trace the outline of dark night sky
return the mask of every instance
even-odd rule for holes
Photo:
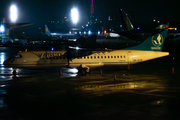
[[[128,13],[135,19],[136,23],[143,24],[150,22],[155,18],[159,20],[180,22],[179,10],[180,12],[180,4],[174,0],[167,1],[163,0],[94,0],[95,16],[99,19],[103,20],[104,15],[112,14],[113,12],[118,15],[118,9],[121,8],[125,10],[127,14]],[[60,16],[66,16],[70,15],[70,9],[75,5],[77,6],[80,11],[80,17],[81,21],[87,20],[87,18],[90,12],[90,4],[91,4],[90,0],[0,0],[0,17],[8,17],[9,10],[9,6],[13,3],[14,3],[18,6],[19,16],[17,22],[30,22],[34,23],[35,22],[39,22],[47,20],[48,18],[56,16],[57,19]]]

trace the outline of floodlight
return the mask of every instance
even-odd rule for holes
[[[73,8],[72,10],[71,8],[71,17],[74,24],[76,24],[78,22],[79,16],[77,8]]]
[[[0,32],[4,32],[5,30],[4,26],[2,24],[0,27]]]
[[[17,8],[15,5],[11,5],[10,10],[10,18],[12,22],[15,22],[17,19],[17,11],[18,13]]]

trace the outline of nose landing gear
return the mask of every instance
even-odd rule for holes
[[[13,73],[12,71],[13,77],[16,77],[17,71],[16,70],[18,69],[14,68],[13,69]]]

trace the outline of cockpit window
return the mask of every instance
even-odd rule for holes
[[[16,58],[21,58],[22,56],[18,54],[13,56]]]

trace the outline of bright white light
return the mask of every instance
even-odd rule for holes
[[[77,47],[76,46],[76,50],[79,50],[81,48]]]
[[[85,25],[88,27],[88,24]]]
[[[4,70],[6,68],[2,67],[0,69]]]
[[[71,71],[69,72],[76,73],[78,72],[78,69],[74,68],[69,70]]]
[[[100,31],[98,31],[98,36],[100,33]]]
[[[160,23],[160,21],[157,21],[157,23]]]
[[[2,65],[5,59],[5,55],[3,54],[1,54],[0,57],[0,64]]]
[[[154,19],[153,21],[155,22],[157,20]]]
[[[10,10],[10,18],[12,22],[15,22],[17,19],[17,11],[18,13],[17,8],[15,5],[11,5]]]
[[[52,46],[51,51],[54,51],[54,48]]]
[[[78,21],[79,17],[78,10],[76,8],[72,8],[74,9],[71,9],[71,15],[73,23],[76,24]]]
[[[4,32],[5,30],[3,25],[1,25],[0,28],[0,32]]]
[[[120,35],[115,33],[110,33],[110,37],[120,37]]]
[[[71,34],[71,31],[69,31],[69,34]]]
[[[85,34],[86,34],[85,30],[84,33]]]
[[[81,34],[81,31],[79,31],[79,34]]]
[[[174,29],[177,30],[177,28]]]
[[[88,31],[89,36],[91,33],[91,31]]]

